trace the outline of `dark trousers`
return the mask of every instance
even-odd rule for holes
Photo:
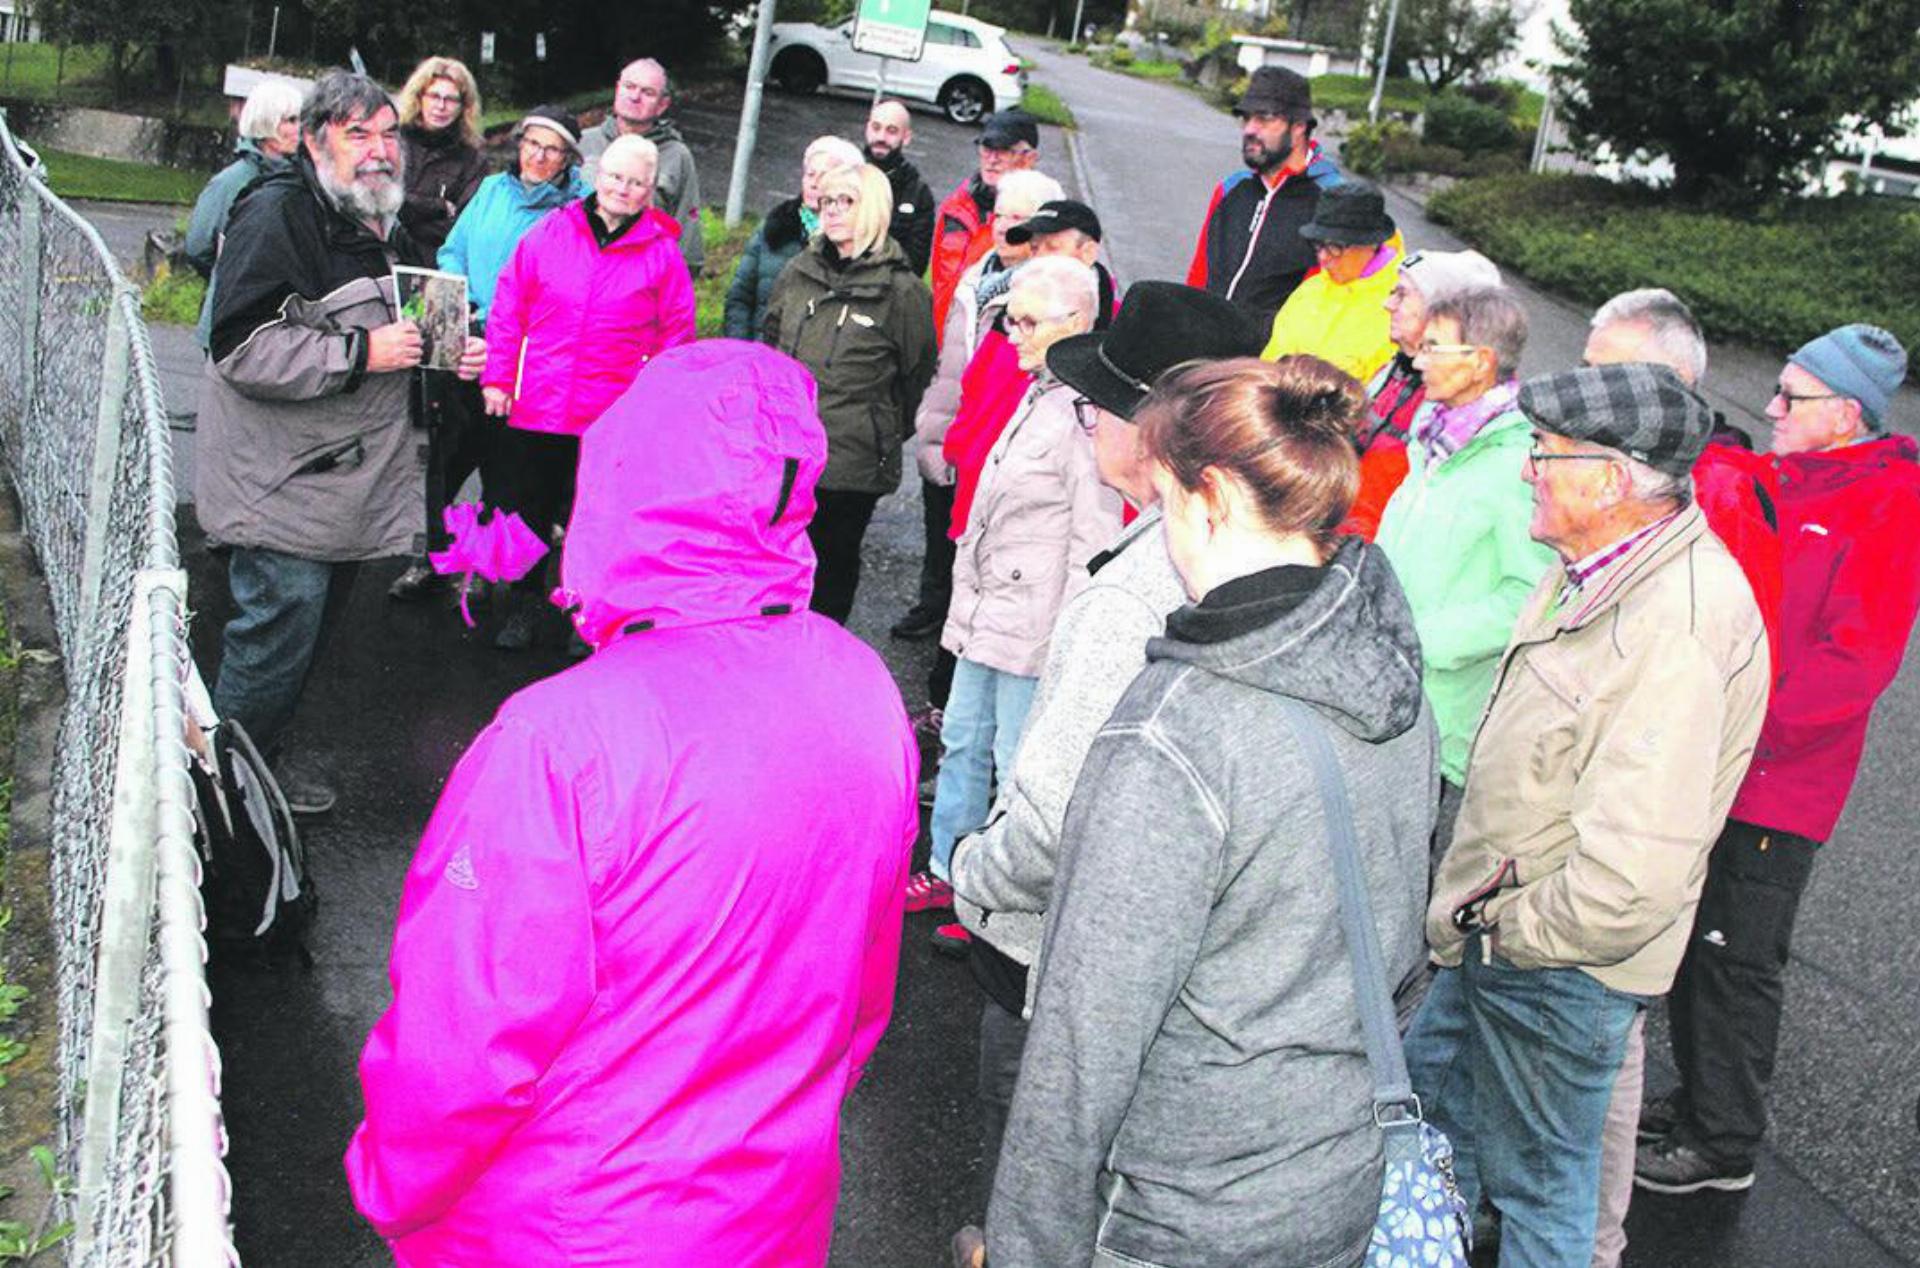
[[[229,559],[229,582],[236,613],[223,629],[221,658],[213,690],[214,707],[221,718],[237,718],[264,754],[274,754],[294,713],[313,665],[349,599],[360,564],[322,562],[257,548],[234,548]]]
[[[425,374],[425,416],[428,420],[427,505],[427,549],[444,551],[449,541],[444,525],[444,511],[470,475],[480,470],[484,475],[489,465],[485,451],[488,440],[501,428],[499,423],[485,415],[479,385],[448,374]]]
[[[579,438],[570,435],[540,432],[496,425],[487,447],[488,467],[482,472],[490,504],[499,511],[517,513],[530,529],[550,543],[570,519],[575,496],[579,451]],[[549,560],[544,560],[514,586],[524,592],[545,592]]]
[[[816,510],[807,530],[817,562],[810,608],[844,626],[852,610],[860,576],[862,542],[880,496],[874,493],[819,489],[816,493]]]
[[[1784,974],[1796,912],[1819,850],[1817,841],[1730,820],[1713,848],[1692,935],[1669,997],[1672,1051],[1681,1076],[1681,1131],[1685,1141],[1726,1166],[1750,1166],[1766,1131],[1768,1091],[1773,1074],[1784,1001]]]
[[[924,548],[915,609],[944,618],[950,605],[956,545],[949,535],[955,493],[954,486],[936,484],[921,478]]]
[[[977,1094],[983,1132],[984,1153],[982,1211],[991,1194],[1030,1023],[989,997],[983,1000],[979,1040]]]

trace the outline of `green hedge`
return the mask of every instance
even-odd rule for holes
[[[1920,292],[1910,281],[1920,274],[1920,204],[1867,196],[1800,201],[1746,218],[1706,212],[1680,204],[1664,191],[1618,185],[1593,177],[1512,176],[1464,182],[1431,197],[1428,213],[1503,265],[1580,302],[1594,305],[1623,290],[1652,286],[1668,287],[1688,302],[1710,334],[1784,351],[1841,324],[1863,321],[1885,326],[1910,347],[1920,343]]]

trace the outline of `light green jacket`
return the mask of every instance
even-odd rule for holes
[[[1440,731],[1440,769],[1446,781],[1463,786],[1472,737],[1492,688],[1495,671],[1525,601],[1554,556],[1528,536],[1533,500],[1521,473],[1531,441],[1530,423],[1517,409],[1491,419],[1471,441],[1438,465],[1430,465],[1418,440],[1408,443],[1409,473],[1385,509],[1376,541],[1390,558],[1411,606],[1424,660],[1423,684]]]

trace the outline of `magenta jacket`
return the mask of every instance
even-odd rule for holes
[[[839,1109],[886,1027],[892,1007],[910,846],[917,830],[917,752],[898,691],[878,655],[836,624],[807,610],[815,562],[805,531],[826,452],[811,380],[799,363],[757,344],[713,340],[666,353],[585,437],[562,577],[592,657],[513,696],[456,766],[405,881],[391,956],[392,1004],[371,1033],[359,1067],[367,1112],[345,1157],[354,1200],[406,1268],[819,1265],[827,1260],[840,1175]]]
[[[570,204],[541,221],[520,240],[499,279],[487,320],[488,354],[481,385],[504,390],[515,399],[508,423],[524,430],[581,435],[592,425],[655,355],[694,339],[696,302],[691,280],[677,244],[680,226],[672,217],[652,208],[603,249],[597,242],[583,201]]]

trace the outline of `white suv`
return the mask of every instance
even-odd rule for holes
[[[1027,77],[1004,40],[1005,29],[958,14],[937,12],[930,16],[922,58],[912,62],[857,53],[852,49],[853,21],[829,28],[809,23],[775,23],[770,34],[770,78],[789,92],[810,93],[825,85],[828,90],[870,94],[875,90],[882,60],[886,61],[884,90],[887,94],[937,104],[954,122],[974,123],[989,112],[1017,106]]]

